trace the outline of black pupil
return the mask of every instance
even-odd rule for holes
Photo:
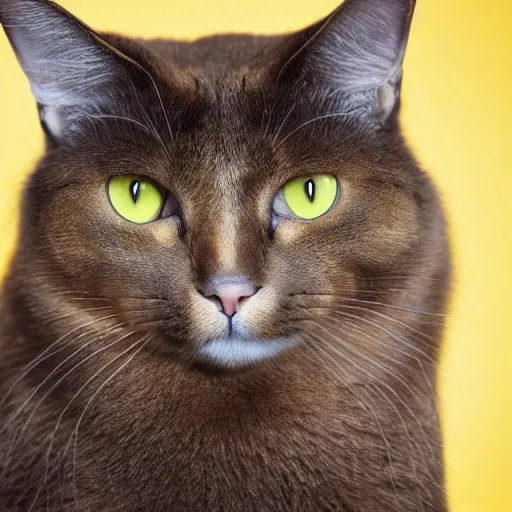
[[[137,203],[138,199],[139,199],[141,187],[140,186],[140,182],[138,181],[134,181],[130,184],[129,188],[131,197],[134,203]]]
[[[304,184],[305,192],[307,197],[311,203],[313,203],[315,198],[315,185],[314,180],[310,179],[308,179]]]

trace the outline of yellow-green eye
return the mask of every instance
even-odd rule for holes
[[[316,175],[311,177],[297,178],[287,183],[282,189],[284,200],[291,213],[299,218],[309,220],[314,219],[324,214],[331,209],[336,199],[338,190],[338,185],[336,180],[333,176],[327,175]]]
[[[132,176],[118,176],[111,179],[108,184],[108,194],[112,205],[116,212],[127,220],[134,223],[141,224],[150,222],[158,218],[162,209],[163,201],[163,196],[158,186],[151,181]]]

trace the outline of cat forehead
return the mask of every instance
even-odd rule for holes
[[[205,76],[212,77],[224,76],[229,73],[243,68],[252,69],[258,65],[263,51],[277,45],[286,36],[278,35],[257,35],[235,34],[226,34],[208,36],[192,41],[160,40],[144,40],[120,38],[114,35],[104,36],[117,47],[123,48],[136,44],[146,48],[163,62],[170,62],[175,69],[188,70],[201,70]]]

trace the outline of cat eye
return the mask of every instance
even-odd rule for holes
[[[338,195],[338,184],[335,178],[330,175],[315,175],[310,177],[302,177],[294,179],[284,185],[274,200],[273,207],[275,213],[280,216],[294,219],[311,220],[319,217],[325,214],[333,207]]]
[[[121,216],[132,223],[141,224],[147,223],[176,214],[178,210],[178,203],[176,198],[172,193],[167,193],[158,185],[154,182],[148,179],[134,176],[116,176],[109,180],[107,188],[108,194],[111,204],[115,211]]]

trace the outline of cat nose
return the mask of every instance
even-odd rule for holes
[[[208,282],[202,294],[207,298],[216,302],[226,316],[231,317],[235,315],[240,309],[245,301],[252,296],[258,291],[254,285],[245,277],[224,277],[212,279]]]

